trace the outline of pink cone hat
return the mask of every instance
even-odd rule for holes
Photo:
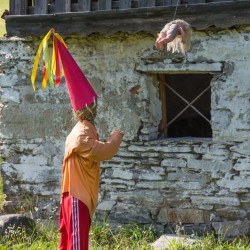
[[[57,39],[58,44],[58,48],[61,61],[68,90],[72,106],[74,111],[79,110],[80,110],[93,103],[97,99],[97,95],[87,79],[68,50],[62,42],[61,42]]]

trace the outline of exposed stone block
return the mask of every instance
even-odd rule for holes
[[[106,170],[104,175],[106,176],[104,177],[115,178],[119,178],[123,179],[132,180],[133,178],[133,172],[132,172],[128,170],[114,169],[112,170]]]
[[[250,188],[250,176],[246,176],[246,175],[244,176],[232,176],[231,178],[225,179],[227,178],[221,179],[216,182],[218,186],[225,188],[229,188],[232,192],[240,192],[241,188],[244,194],[245,192],[245,190]]]
[[[200,145],[195,145],[193,146],[193,150],[195,153],[204,154],[208,152],[209,150],[209,145],[207,144],[198,144]]]
[[[129,152],[130,151],[141,152],[161,152],[165,153],[174,152],[191,152],[192,148],[188,145],[177,146],[169,144],[171,145],[167,146],[165,145],[159,146],[135,146],[133,145],[128,147]]]
[[[15,164],[13,165],[4,163],[2,166],[4,172],[6,177],[15,182],[21,183],[20,185],[27,183],[31,183],[35,185],[35,184],[44,183],[54,182],[59,184],[59,183],[61,176],[61,169],[57,169],[50,167],[46,166],[42,166],[31,164]]]
[[[117,169],[123,169],[125,170],[133,168],[135,164],[133,163],[126,162],[116,161],[104,161],[101,163],[101,167],[104,169],[108,168]]]
[[[147,170],[139,169],[140,170],[136,170],[135,169],[133,178],[137,180],[149,180],[153,181],[157,180],[160,181],[164,179],[164,176],[161,175],[156,173],[151,170]]]
[[[198,160],[190,159],[187,164],[188,168],[195,169],[199,169],[203,171],[211,172],[215,171],[222,172],[227,172],[231,170],[232,168],[232,163],[231,161],[227,161],[221,162],[222,161],[204,160]]]
[[[211,213],[210,216],[210,222],[221,222],[222,220],[222,218],[215,212],[216,213]]]
[[[202,210],[206,210],[210,211],[213,210],[214,206],[212,205],[197,205],[196,207]]]
[[[131,190],[131,188],[128,188],[128,186],[124,184],[109,184],[105,183],[101,185],[101,187],[104,192],[117,191],[117,190],[121,191],[125,190],[123,191]]]
[[[124,210],[120,210],[115,213],[112,213],[109,217],[110,222],[115,221],[115,222],[119,221],[120,223],[127,224],[135,222],[139,224],[150,224],[151,222],[151,218],[148,210],[141,208],[143,209],[133,208],[135,209]]]
[[[190,145],[181,144],[179,145],[173,145],[169,144],[168,146],[164,146],[163,144],[161,151],[165,153],[173,152],[174,153],[188,153],[192,151],[192,149]]]
[[[209,160],[220,161],[224,161],[228,160],[228,156],[224,155],[216,155],[208,153],[204,155],[202,159],[205,160]]]
[[[133,202],[143,204],[157,204],[157,206],[158,206],[162,203],[164,198],[163,197],[160,192],[161,191],[155,190],[134,190],[136,191],[122,192],[110,192],[109,195],[111,200],[118,201],[122,201]]]
[[[214,205],[218,204],[219,205],[236,206],[240,206],[240,202],[239,198],[229,197],[220,197],[202,196],[191,196],[192,203],[196,205]]]
[[[31,168],[32,164],[34,167],[38,166],[42,166],[47,164],[48,160],[48,157],[46,157],[42,155],[38,155],[34,156],[33,155],[27,156],[29,155],[23,155],[23,156],[21,155],[20,159],[20,163],[24,165],[29,165]],[[18,165],[17,167],[19,167]],[[20,167],[21,169],[21,166]]]
[[[158,152],[160,149],[160,147],[154,149],[154,147],[148,148],[150,147],[140,146],[132,145],[128,147],[128,150],[134,152],[142,152],[142,153],[146,152],[150,152],[152,150],[154,152]]]
[[[161,160],[159,159],[152,158],[148,157],[150,158],[142,158],[141,160],[141,164],[145,166],[160,166],[160,164]]]
[[[176,187],[175,183],[174,182],[160,181],[139,181],[141,182],[137,182],[136,187],[146,189],[153,189],[158,190],[167,189],[171,187],[172,188]]]
[[[172,235],[166,234],[164,235],[163,235],[152,244],[153,249],[156,250],[162,250],[169,249],[169,247],[172,243],[173,242],[177,242],[181,244],[181,245],[186,247],[187,248],[193,244],[198,239],[193,239],[185,237],[178,236],[173,234]]]
[[[107,200],[103,201],[99,203],[98,204],[97,208],[95,209],[99,210],[110,211],[114,206],[116,202],[114,201],[110,201]]]
[[[117,154],[118,157],[131,158],[140,158],[140,156],[136,154],[131,152],[123,151],[119,150]]]
[[[208,235],[214,232],[212,228],[213,227],[206,223],[202,223],[204,224],[187,224],[181,225],[181,230],[180,234],[189,235],[201,236]]]
[[[123,179],[115,179],[105,178],[101,178],[101,183],[108,184],[126,184],[128,186],[133,186],[135,185],[135,181],[131,180]]]
[[[175,192],[176,189],[174,188],[168,188],[170,189],[162,190],[161,193],[163,194],[164,200],[164,207],[172,207],[177,208],[186,209],[194,207],[192,203],[191,205],[190,194],[186,192]]]
[[[142,158],[146,157],[153,158],[157,158],[161,155],[160,154],[159,152],[149,152],[145,153],[141,153],[140,155]]]
[[[249,158],[241,159],[239,159],[237,163],[234,165],[233,169],[237,170],[238,171],[250,171],[250,156]]]
[[[236,152],[240,154],[241,155],[247,155],[249,156],[250,140],[248,140],[242,143],[238,143],[240,144],[231,147],[230,149],[232,152]]]
[[[152,166],[151,168],[156,174],[163,175],[165,176],[166,174],[165,168],[161,167],[154,167]]]
[[[119,164],[117,163],[126,165],[129,164],[140,164],[140,163],[139,159],[131,158],[125,157],[127,158],[121,157],[116,156],[114,157],[110,160],[109,161],[110,163]]]
[[[227,207],[225,208],[217,209],[216,212],[217,215],[224,219],[229,220],[227,221],[240,220],[244,220],[247,216],[247,211],[240,209],[233,208]]]
[[[233,113],[229,110],[225,109],[221,109],[219,110],[213,110],[212,121],[213,119],[213,129],[216,130],[220,131],[228,127],[230,123],[233,116]]]
[[[0,92],[1,96],[1,101],[4,103],[12,102],[17,103],[19,104],[21,101],[21,99],[19,91],[9,88],[2,88],[2,92]]]
[[[212,225],[216,233],[216,234],[221,235],[226,237],[230,237],[243,236],[249,235],[250,231],[250,222],[249,220],[245,220],[241,221],[237,220],[239,221],[231,221],[217,222],[213,222]]]
[[[192,173],[193,172],[183,171],[179,171],[177,172],[169,172],[167,178],[168,180],[173,181],[193,182],[195,182],[198,180],[201,184],[207,183],[211,181],[211,177],[208,174],[204,173],[200,173],[195,171]]]
[[[187,164],[185,160],[173,158],[166,158],[168,159],[164,159],[161,163],[162,168],[163,166],[166,167],[186,167]]]
[[[173,209],[169,208],[171,209],[167,209],[167,215],[166,213],[167,221],[167,222],[172,223],[176,223],[180,222],[183,224],[200,223],[204,223],[209,222],[209,220],[207,212],[201,210],[195,209]]]
[[[176,187],[185,190],[183,189],[192,190],[199,190],[198,194],[199,193],[202,193],[201,189],[202,189],[207,185],[203,182],[175,182]]]

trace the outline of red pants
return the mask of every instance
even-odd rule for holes
[[[89,232],[91,221],[89,214],[88,208],[84,203],[77,199],[71,196],[67,193],[63,194],[61,206],[60,211],[60,245],[59,250],[88,250]]]

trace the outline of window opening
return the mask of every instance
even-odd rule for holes
[[[208,73],[202,74],[162,74],[158,75],[159,83],[160,98],[162,102],[162,119],[159,128],[161,135],[165,137],[197,137],[212,138],[211,120],[211,87],[210,83],[213,76]]]

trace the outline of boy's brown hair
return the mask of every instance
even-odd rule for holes
[[[73,115],[76,120],[81,121],[86,120],[92,122],[95,120],[97,110],[97,106],[96,103],[92,103],[92,104],[88,106],[83,109],[74,111],[73,109]]]

